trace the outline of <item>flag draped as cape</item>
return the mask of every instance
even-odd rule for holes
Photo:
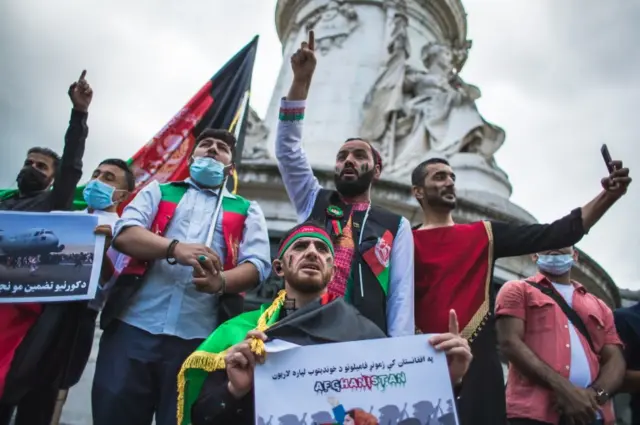
[[[163,183],[184,180],[189,176],[188,163],[196,139],[202,131],[209,128],[226,129],[235,135],[237,140],[235,163],[237,169],[242,154],[250,94],[251,80],[258,43],[258,35],[253,40],[228,61],[153,138],[127,161],[136,178],[136,188],[127,201],[119,205],[120,213],[137,192],[153,180]],[[83,210],[87,208],[83,195],[84,185],[76,188],[73,204],[73,210]],[[18,194],[17,189],[0,189],[0,201],[10,198]],[[237,190],[238,178],[235,168],[228,189],[234,194]]]
[[[280,320],[280,312],[286,297],[285,291],[281,291],[271,304],[262,305],[259,310],[244,313],[222,324],[201,344],[199,348],[186,359],[178,376],[178,425],[191,425],[191,409],[198,397],[208,373],[224,369],[226,350],[244,340],[248,332],[255,329],[264,332],[271,339],[281,339],[300,345],[309,345],[321,343],[331,343],[382,338],[387,337],[374,323],[367,319],[341,298],[330,300],[327,296],[296,311]],[[253,352],[257,354],[264,354],[264,343],[260,340],[252,340],[250,344]]]

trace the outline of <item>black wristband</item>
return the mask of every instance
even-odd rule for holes
[[[179,242],[179,241],[175,239],[173,240],[172,240],[167,249],[166,254],[166,260],[170,265],[174,265],[177,264],[177,261],[173,255],[176,247]]]

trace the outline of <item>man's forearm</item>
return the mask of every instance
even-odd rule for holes
[[[72,111],[68,129],[65,135],[65,142],[59,170],[56,176],[51,193],[52,204],[52,208],[56,210],[66,210],[71,209],[76,188],[82,176],[83,158],[85,150],[85,144],[88,132],[87,122],[87,113],[75,110]]]
[[[623,385],[618,389],[618,392],[631,393],[636,393],[640,392],[640,371],[636,370],[626,370],[624,377]]]
[[[161,259],[166,257],[168,248],[171,242],[171,240],[155,234],[144,228],[139,226],[132,226],[123,229],[115,238],[112,243],[115,248],[120,252],[133,258],[141,260],[152,260]]]
[[[515,338],[507,341],[500,341],[500,350],[503,354],[519,371],[537,384],[551,390],[555,390],[569,383],[568,381],[544,362],[520,339]]]
[[[604,355],[601,351],[601,358],[602,364],[597,379],[593,382],[593,386],[603,390],[610,394],[614,393],[619,389],[623,382],[625,375],[626,364],[621,349],[617,346],[608,345],[603,350],[608,350]]]
[[[292,101],[306,100],[308,96],[309,86],[310,88],[310,82],[302,82],[294,80],[291,85],[289,92],[287,96],[287,100]]]
[[[254,288],[259,282],[260,278],[259,273],[255,265],[249,262],[245,262],[230,270],[223,272],[226,279],[225,292],[230,293],[239,293],[247,291]]]
[[[582,215],[583,225],[585,232],[588,232],[590,228],[598,222],[608,210],[608,209],[620,198],[603,190],[603,191],[587,204],[582,207]]]

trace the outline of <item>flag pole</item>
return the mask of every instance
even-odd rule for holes
[[[229,176],[227,175],[224,180],[218,192],[218,198],[216,202],[216,206],[214,212],[213,219],[210,225],[205,245],[210,248],[212,244],[216,226],[221,209],[222,205],[223,192],[227,184]]]

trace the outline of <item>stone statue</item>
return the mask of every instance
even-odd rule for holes
[[[404,102],[403,81],[405,74],[406,64],[410,54],[410,45],[407,33],[408,19],[404,13],[396,13],[393,19],[391,35],[387,50],[389,55],[383,70],[375,82],[372,89],[368,94],[364,103],[364,114],[361,126],[360,136],[379,146],[385,167],[394,159],[395,135],[395,130],[389,126],[395,127],[396,113],[402,110]]]
[[[353,6],[345,0],[329,0],[327,4],[319,9],[318,12],[307,21],[306,30],[314,30],[315,34],[316,50],[324,56],[334,46],[340,48],[344,42],[355,29],[358,25],[358,16]]]
[[[362,137],[379,144],[389,173],[398,177],[403,177],[410,173],[414,167],[428,156],[439,156],[450,157],[459,152],[475,153],[484,158],[489,166],[494,166],[493,156],[503,143],[505,135],[502,129],[485,121],[476,109],[475,101],[482,95],[476,86],[466,84],[457,74],[457,69],[466,57],[469,45],[462,49],[453,49],[440,43],[429,43],[423,47],[421,59],[426,69],[418,69],[408,64],[409,51],[406,31],[407,25],[406,18],[397,17],[389,46],[390,55],[382,72],[365,100],[363,123],[361,130]]]
[[[270,155],[267,148],[267,140],[269,133],[269,129],[252,108],[249,108],[247,119],[245,134],[244,145],[242,155],[242,160],[256,160],[269,159]]]

